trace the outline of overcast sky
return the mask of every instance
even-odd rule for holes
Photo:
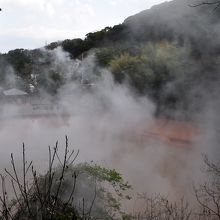
[[[149,8],[153,5],[164,2],[166,0],[0,0],[0,6],[2,10],[0,13],[0,52],[2,53],[15,48],[25,48],[29,49],[43,46],[47,43],[59,40],[63,40],[68,38],[71,39],[79,37],[83,38],[86,33],[96,31],[108,26],[112,26],[121,23],[129,16]]]

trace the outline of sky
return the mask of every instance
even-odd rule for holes
[[[30,49],[42,47],[54,41],[77,38],[84,38],[85,34],[99,30],[107,26],[112,26],[123,22],[128,17],[141,11],[149,8],[157,4],[164,2],[166,0],[0,0],[0,6],[2,10],[0,13],[0,26],[1,30],[0,35],[0,53],[4,53],[10,50],[18,48]]]

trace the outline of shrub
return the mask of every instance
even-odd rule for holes
[[[131,187],[128,183],[124,181],[121,175],[117,171],[105,168],[101,166],[91,163],[86,163],[74,164],[79,152],[69,151],[68,142],[67,137],[64,155],[62,161],[58,151],[58,142],[52,151],[49,146],[49,167],[47,173],[43,175],[38,174],[31,162],[27,163],[25,156],[25,148],[23,144],[23,157],[22,178],[18,173],[13,154],[11,156],[12,171],[5,169],[5,171],[10,178],[14,195],[13,199],[8,198],[5,181],[5,177],[1,174],[2,184],[2,195],[0,199],[2,206],[0,219],[26,220],[30,219],[34,220],[45,219],[59,220],[64,219],[66,220],[71,219],[121,219],[126,215],[121,208],[121,201],[130,198],[126,193]],[[29,183],[30,178],[26,177],[31,173],[33,181]],[[59,165],[55,166],[57,161]]]

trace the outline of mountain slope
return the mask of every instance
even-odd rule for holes
[[[214,100],[218,98],[218,87],[220,80],[219,72],[220,68],[220,16],[219,11],[213,12],[210,7],[190,7],[187,0],[176,0],[155,6],[148,10],[143,11],[126,19],[123,23],[112,27],[107,27],[100,31],[87,34],[85,39],[69,39],[59,42],[54,42],[48,45],[44,49],[28,50],[18,49],[11,51],[7,54],[0,55],[0,66],[1,72],[0,83],[2,87],[16,87],[9,84],[6,75],[10,68],[6,68],[5,62],[12,66],[16,75],[22,83],[17,83],[16,86],[22,87],[28,92],[30,92],[29,85],[31,84],[35,91],[43,90],[53,95],[57,93],[62,86],[66,83],[65,73],[66,69],[61,66],[54,65],[55,59],[53,54],[57,52],[57,48],[61,47],[64,51],[68,52],[71,59],[81,59],[86,57],[91,51],[95,56],[95,64],[111,70],[116,83],[126,83],[133,89],[136,94],[147,96],[156,104],[158,114],[162,113],[166,115],[175,114],[172,112],[180,110],[188,115],[198,111],[207,99]],[[79,80],[77,71],[70,73],[72,80]],[[91,74],[96,74],[97,68],[91,71]]]

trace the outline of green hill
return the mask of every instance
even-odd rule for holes
[[[28,92],[30,92],[30,83],[36,92],[43,89],[52,94],[56,94],[61,86],[65,83],[65,78],[59,68],[50,68],[46,71],[49,66],[53,63],[50,52],[60,47],[65,51],[69,53],[71,59],[80,59],[84,58],[92,51],[95,55],[95,61],[98,66],[108,68],[113,74],[116,83],[127,83],[133,89],[136,94],[147,96],[157,105],[157,114],[162,114],[169,115],[171,111],[181,110],[188,115],[199,110],[206,99],[216,99],[218,93],[220,62],[220,10],[213,11],[211,6],[193,7],[189,7],[189,1],[183,0],[175,0],[155,6],[148,10],[143,11],[126,19],[123,23],[112,27],[107,27],[100,31],[88,33],[84,39],[67,39],[63,41],[53,42],[46,46],[44,51],[40,49],[31,50],[17,49],[10,51],[6,54],[2,54],[0,58],[0,66],[1,70],[0,83],[2,87],[9,86],[6,82],[7,75],[9,71],[6,63],[10,64],[13,68],[18,82],[18,87],[22,87]]]

